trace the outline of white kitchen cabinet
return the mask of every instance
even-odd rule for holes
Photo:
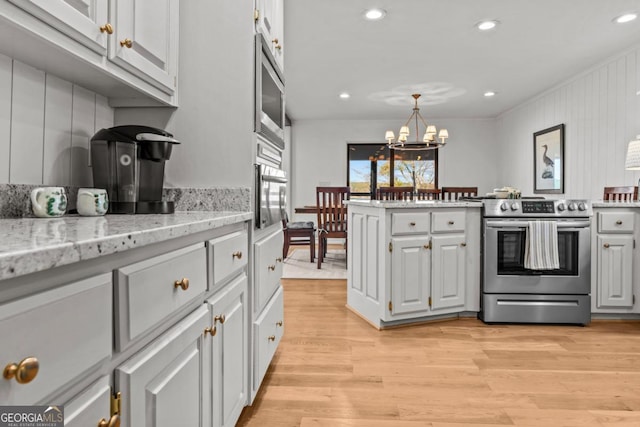
[[[106,56],[107,48],[107,42],[110,31],[113,31],[108,21],[108,0],[9,0],[16,5],[53,26],[57,29],[93,50]]]
[[[203,413],[208,410],[205,392],[209,387],[211,375],[209,367],[204,363],[205,341],[204,331],[209,324],[210,313],[206,306],[202,305],[172,328],[124,363],[115,370],[115,384],[121,395],[121,427],[146,426],[150,427],[203,426]]]
[[[111,400],[112,390],[109,376],[103,376],[97,381],[77,396],[70,401],[64,404],[65,427],[76,427],[97,426],[102,420],[111,421],[112,416],[119,420],[120,415],[117,414],[111,415]]]
[[[109,46],[109,59],[117,64],[141,77],[168,94],[172,94],[176,91],[178,62],[179,8],[179,0],[111,0],[110,7],[110,14],[115,30],[114,36]]]
[[[640,291],[640,271],[633,265],[638,263],[640,258],[635,248],[635,241],[640,233],[637,229],[639,224],[637,209],[621,207],[594,208],[595,232],[592,233],[592,314],[611,314],[640,313],[640,308],[636,303],[636,296]]]
[[[207,342],[211,353],[212,396],[211,411],[212,427],[231,427],[235,425],[248,399],[248,320],[247,277],[244,273],[235,279],[212,298],[206,301],[210,309],[209,325]]]
[[[284,0],[256,0],[256,31],[262,33],[270,47],[270,50],[279,66],[280,70],[284,70]]]
[[[254,332],[253,336],[254,340],[253,344],[254,348],[254,374],[253,389],[257,391],[272,360],[281,339],[284,333],[284,312],[283,291],[280,286],[267,306],[256,320],[253,325]]]
[[[480,274],[480,206],[451,208],[439,203],[437,208],[393,208],[393,203],[385,205],[349,202],[349,228],[348,251],[349,261],[347,305],[378,328],[424,320],[469,315],[479,310]]]
[[[254,278],[254,294],[253,303],[254,313],[258,313],[262,311],[267,303],[280,285],[280,279],[282,276],[282,250],[284,242],[283,231],[277,226],[274,232],[254,244],[255,257]]]

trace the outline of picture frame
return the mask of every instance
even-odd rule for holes
[[[565,133],[564,124],[561,124],[533,133],[534,147],[534,193],[547,194],[559,194],[564,193],[564,173],[565,169],[564,156],[564,137]]]

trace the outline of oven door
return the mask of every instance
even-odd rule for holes
[[[279,169],[259,163],[256,167],[256,228],[266,228],[274,224],[282,221],[283,213],[286,208],[286,191],[287,181],[285,172]]]
[[[520,220],[484,219],[484,240],[483,255],[484,259],[483,292],[488,293],[565,294],[589,294],[590,290],[591,265],[590,258],[590,220],[557,220],[558,235],[559,269],[549,270],[533,270],[524,268],[524,262],[527,221]]]

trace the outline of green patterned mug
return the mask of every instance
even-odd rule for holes
[[[39,187],[41,188],[36,188],[31,191],[31,199],[32,209],[35,215],[42,218],[59,217],[65,214],[67,206],[67,198],[66,193],[63,187]]]
[[[79,214],[83,216],[97,216],[104,215],[107,211],[109,202],[108,195],[105,189],[89,188],[80,188],[78,192],[77,201],[77,209]]]

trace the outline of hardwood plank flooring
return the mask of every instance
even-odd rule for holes
[[[244,410],[237,425],[267,427],[483,427],[512,426],[565,427],[579,426],[620,427],[640,426],[640,322],[624,321],[595,321],[587,327],[535,325],[486,325],[475,319],[454,320],[378,331],[346,308],[346,280],[307,280],[285,279],[283,283],[285,304],[285,334],[253,405]]]

